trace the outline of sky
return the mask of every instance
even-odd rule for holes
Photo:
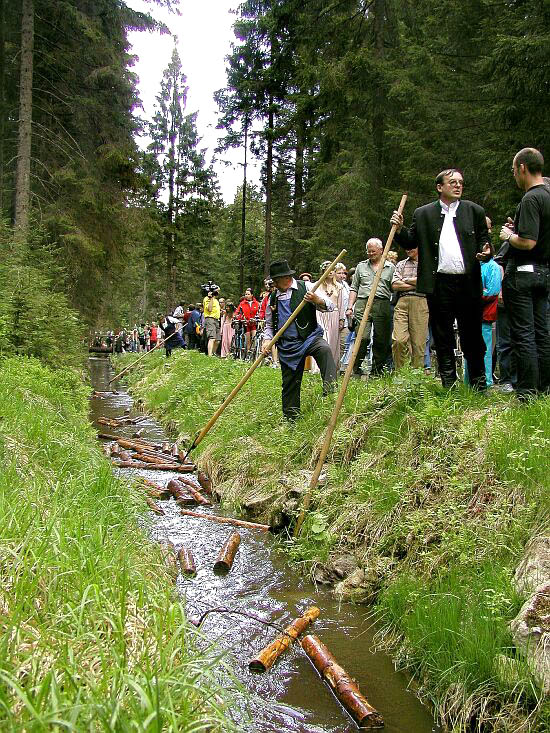
[[[200,148],[207,148],[206,159],[209,164],[222,131],[216,129],[218,115],[213,92],[226,86],[225,58],[231,51],[231,43],[234,39],[232,25],[237,16],[229,11],[239,6],[240,0],[181,0],[180,17],[144,0],[127,0],[127,4],[135,10],[150,13],[159,20],[163,21],[178,38],[177,47],[189,88],[186,113],[198,111],[197,126],[201,139]],[[138,115],[151,120],[162,76],[170,60],[174,41],[172,36],[149,32],[129,32],[130,53],[139,57],[131,70],[139,77],[139,94],[145,110],[138,110]],[[242,149],[235,149],[219,155],[232,164],[225,166],[220,160],[215,165],[223,198],[226,203],[232,202],[238,187],[242,182]],[[249,157],[248,177],[254,183],[258,184],[260,172],[258,163]]]

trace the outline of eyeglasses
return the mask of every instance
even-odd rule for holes
[[[450,181],[448,182],[451,187],[462,187],[464,186],[464,182],[462,181]]]

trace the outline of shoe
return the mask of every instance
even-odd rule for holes
[[[514,388],[512,384],[508,382],[505,383],[497,385],[495,385],[495,389],[502,393],[509,394],[514,392]]]

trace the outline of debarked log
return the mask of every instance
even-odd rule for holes
[[[382,728],[384,724],[382,716],[372,707],[361,693],[357,684],[337,662],[325,645],[315,635],[308,635],[301,641],[302,647],[322,677],[329,685],[339,700],[361,729],[371,729]]]
[[[146,498],[146,502],[147,504],[154,513],[158,515],[165,515],[165,514],[164,510],[155,503],[151,497],[147,496]]]
[[[189,494],[190,494],[196,504],[199,504],[205,506],[211,506],[211,503],[201,495],[199,491],[189,482],[183,484],[177,479],[173,479],[168,483],[167,487],[177,501],[185,501]]]
[[[241,538],[238,532],[233,532],[221,548],[217,559],[214,565],[214,570],[223,571],[227,572],[231,569],[237,551],[241,542]]]
[[[319,616],[320,612],[319,608],[315,606],[310,606],[302,616],[296,619],[284,630],[283,634],[262,650],[256,657],[249,661],[249,667],[250,671],[266,672],[281,655],[304,630]]]
[[[261,524],[230,518],[196,512],[183,509],[179,512],[183,515],[207,520],[222,524],[227,524],[239,527],[263,531],[270,531],[270,526],[265,524]]]
[[[192,552],[188,549],[182,546],[178,553],[178,558],[182,575],[190,577],[196,575],[196,567],[194,558]]]

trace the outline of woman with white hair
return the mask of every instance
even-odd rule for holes
[[[323,283],[319,287],[317,292],[323,298],[329,299],[335,306],[335,310],[328,312],[317,311],[317,317],[319,325],[323,328],[323,337],[329,344],[335,362],[338,366],[340,359],[340,334],[344,327],[345,323],[345,313],[346,307],[344,291],[333,270]],[[324,272],[330,263],[330,261],[326,261],[321,264],[321,271]]]

